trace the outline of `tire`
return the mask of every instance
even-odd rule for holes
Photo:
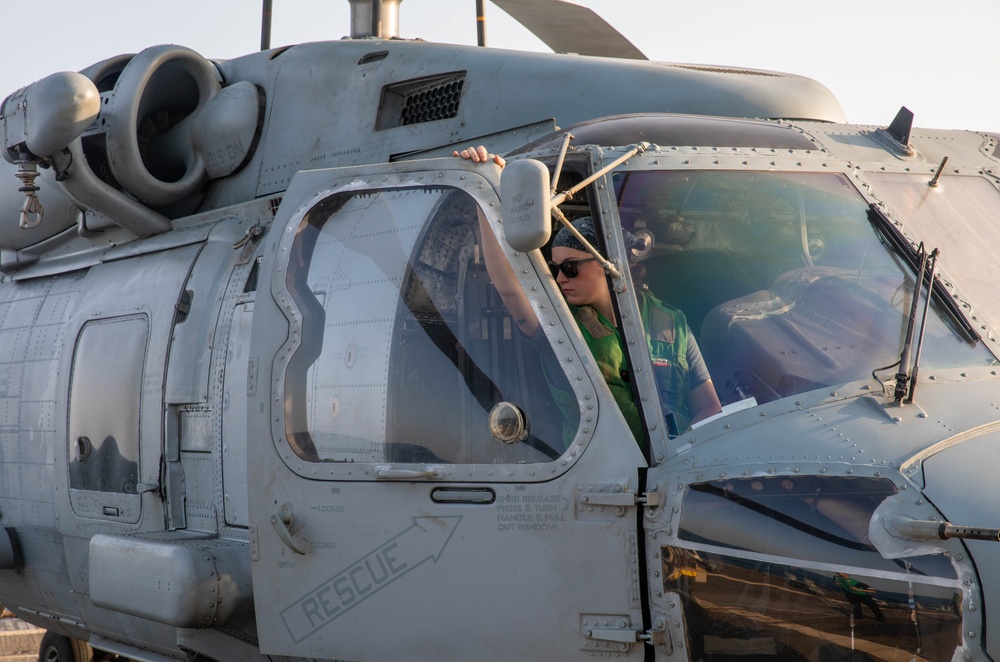
[[[88,643],[81,640],[64,636],[53,632],[46,632],[42,639],[39,649],[39,662],[89,662],[92,658],[92,650]]]

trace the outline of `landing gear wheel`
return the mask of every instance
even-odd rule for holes
[[[39,651],[38,662],[90,662],[92,655],[92,650],[88,643],[78,639],[68,637],[52,632],[46,632],[41,641]]]

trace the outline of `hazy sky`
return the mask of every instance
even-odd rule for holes
[[[824,3],[806,0],[576,0],[595,10],[653,60],[760,68],[805,75],[826,84],[839,99],[850,123],[887,125],[902,104],[913,110],[916,126],[1000,131],[1000,49],[994,33],[1000,22],[1000,3],[996,0],[839,0]],[[0,70],[0,98],[47,74],[62,70],[77,70],[107,57],[162,43],[185,45],[210,58],[228,59],[260,48],[260,0],[32,0],[28,2],[3,1],[6,62]],[[272,46],[339,38],[349,33],[348,0],[273,0]],[[476,43],[475,0],[404,0],[400,10],[401,36],[472,45]],[[494,5],[486,5],[489,46],[546,51],[546,47]]]

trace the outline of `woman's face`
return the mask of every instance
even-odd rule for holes
[[[572,278],[568,277],[560,270],[556,275],[556,280],[567,302],[574,305],[589,305],[603,313],[606,304],[610,308],[610,296],[605,273],[599,262],[594,259],[578,264],[578,275]],[[561,264],[568,261],[587,260],[592,257],[589,253],[562,246],[552,248],[551,260],[555,264]]]

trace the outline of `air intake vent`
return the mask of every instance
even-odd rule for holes
[[[379,130],[452,118],[457,116],[462,95],[466,73],[462,71],[422,78],[393,84],[384,88],[378,119],[376,126]]]

